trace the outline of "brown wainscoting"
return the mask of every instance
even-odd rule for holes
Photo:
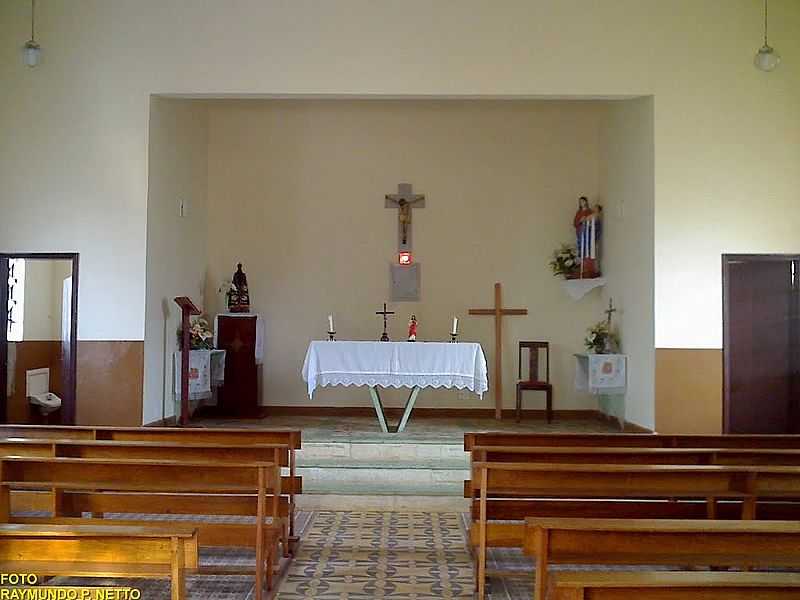
[[[26,387],[26,371],[45,367],[50,369],[50,391],[63,398],[62,379],[62,341],[46,340],[48,341],[32,341],[10,342],[9,346],[13,345],[14,349],[9,351],[15,353],[14,391],[8,399],[7,408],[7,423],[35,423],[40,422],[31,411],[27,398]],[[59,423],[60,412],[54,412],[51,416],[51,423]]]
[[[656,348],[655,401],[656,431],[660,433],[693,433],[720,434],[722,430],[722,349],[690,349]]]
[[[141,426],[142,420],[144,345],[143,341],[79,341],[77,355],[77,404],[76,425]]]

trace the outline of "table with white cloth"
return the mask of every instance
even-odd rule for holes
[[[302,372],[303,379],[307,382],[309,397],[313,397],[313,393],[318,386],[368,386],[374,407],[382,430],[386,433],[403,431],[408,421],[420,390],[424,388],[447,388],[466,389],[482,397],[488,388],[486,359],[479,343],[328,341],[312,341],[309,346]],[[388,426],[378,387],[407,388],[411,389],[400,423],[395,427]]]

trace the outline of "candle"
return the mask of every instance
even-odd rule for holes
[[[333,316],[332,315],[328,315],[328,319],[329,327],[328,331],[330,332],[334,332],[335,331],[334,326]]]
[[[452,332],[450,332],[454,335],[458,334],[457,333],[458,322],[458,318],[454,316],[453,319]]]

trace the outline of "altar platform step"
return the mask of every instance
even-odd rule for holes
[[[469,478],[469,459],[461,444],[364,442],[306,442],[297,454],[297,474],[303,476],[303,494],[296,499],[301,510],[362,510],[385,511],[400,510],[449,511],[466,509],[468,503],[463,497],[463,480]]]

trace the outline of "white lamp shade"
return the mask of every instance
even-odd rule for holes
[[[758,51],[754,59],[754,65],[759,69],[766,72],[774,70],[781,63],[781,57],[772,47],[765,45]]]
[[[40,63],[41,55],[41,49],[37,43],[30,40],[24,47],[23,50],[24,61],[27,66],[34,67]]]

